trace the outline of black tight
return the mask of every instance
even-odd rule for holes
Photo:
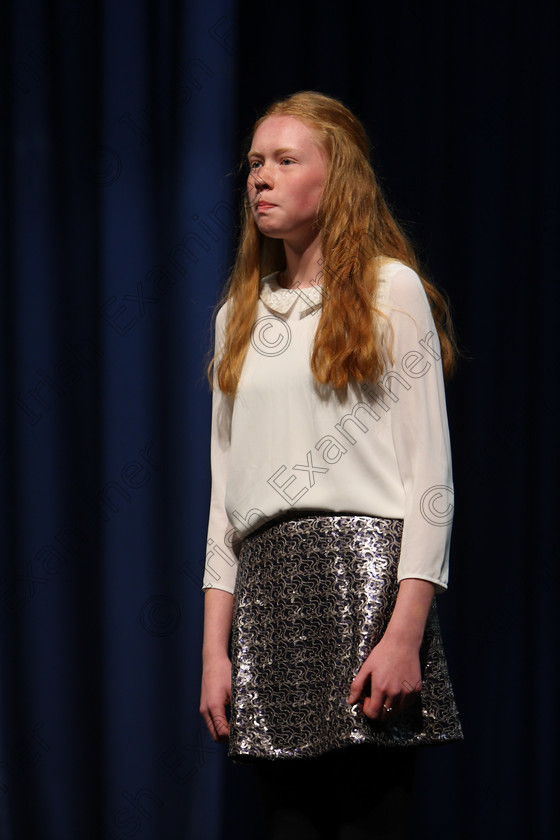
[[[412,748],[380,748],[361,745],[310,759],[259,760],[255,765],[256,775],[262,810],[270,840],[392,840],[406,840],[412,793],[416,749]]]

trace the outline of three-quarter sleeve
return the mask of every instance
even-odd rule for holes
[[[237,570],[237,559],[233,546],[233,538],[236,533],[227,517],[225,505],[225,498],[231,439],[231,425],[233,405],[233,398],[223,394],[214,378],[212,405],[211,448],[211,477],[212,481],[205,567],[202,589],[215,588],[234,593]],[[215,351],[218,355],[222,345],[225,326],[226,306],[222,306],[216,317],[216,328]]]
[[[418,275],[404,266],[399,266],[391,279],[387,300],[393,335],[393,367],[383,378],[384,386],[396,401],[392,408],[392,433],[396,457],[405,494],[404,523],[398,579],[417,578],[428,580],[436,584],[436,592],[447,588],[449,551],[453,513],[453,487],[451,457],[440,344],[427,297]]]

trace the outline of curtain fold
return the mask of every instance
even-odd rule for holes
[[[230,261],[235,214],[228,174],[233,164],[234,103],[234,18],[231,4],[155,3],[80,4],[31,2],[4,9],[3,100],[3,350],[3,533],[5,544],[0,592],[3,652],[1,785],[3,839],[219,836],[220,810],[208,808],[208,790],[219,799],[224,757],[208,738],[198,712],[202,607],[200,589],[208,500],[209,390],[203,377],[211,314]]]

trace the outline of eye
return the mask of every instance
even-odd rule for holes
[[[280,163],[283,165],[289,165],[295,163],[295,162],[293,159],[285,158],[280,161]]]
[[[262,164],[262,162],[257,160],[254,160],[249,162],[249,169],[251,170],[255,170],[259,168]]]

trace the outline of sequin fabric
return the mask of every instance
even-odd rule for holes
[[[318,515],[277,521],[247,537],[242,544],[236,588],[232,638],[232,696],[229,753],[232,757],[296,758],[314,756],[353,744],[368,743],[384,746],[430,744],[463,739],[443,649],[435,601],[428,619],[420,656],[423,680],[417,704],[386,723],[373,722],[364,715],[359,704],[349,705],[346,701],[351,683],[360,667],[383,634],[391,614],[397,594],[397,572],[403,520],[351,515]]]

